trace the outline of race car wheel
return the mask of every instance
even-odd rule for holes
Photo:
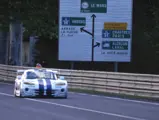
[[[65,96],[64,99],[67,99],[67,96]]]
[[[17,97],[22,98],[22,97],[20,90],[16,90],[16,91],[15,93],[14,96]],[[20,92],[17,96],[17,93],[16,92],[18,91],[19,92]]]
[[[14,96],[16,97],[23,98],[21,92],[21,87],[20,86],[18,87],[15,86],[14,91]],[[18,91],[18,96],[17,94]]]
[[[21,90],[18,90],[19,93],[17,97],[22,98],[23,98],[22,93],[21,95]]]
[[[19,90],[14,89],[14,96],[17,97],[21,97],[21,93],[20,92],[17,96],[17,92],[19,92]]]
[[[64,97],[64,99],[67,99],[68,97],[67,92]]]
[[[22,94],[21,89],[19,89],[19,98],[24,98]]]
[[[16,93],[16,89],[14,87],[14,96],[17,97]]]
[[[17,87],[16,89],[16,84],[15,82],[14,89],[14,96],[17,97],[16,93]]]

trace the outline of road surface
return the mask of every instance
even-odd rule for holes
[[[68,99],[42,98],[33,99],[27,98],[15,98],[13,95],[13,84],[4,83],[0,83],[0,120],[55,120],[159,120],[159,103],[154,103],[131,100],[130,100],[100,96],[91,95],[76,93],[69,93]]]

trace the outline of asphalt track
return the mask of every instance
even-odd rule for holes
[[[11,84],[4,83],[0,83],[0,120],[55,120],[159,120],[159,103],[152,103],[139,101],[129,100],[120,99],[116,98],[112,98],[101,96],[94,96],[85,94],[75,93],[69,93],[68,99],[40,98],[35,99],[27,98],[17,98],[13,97],[13,85]]]

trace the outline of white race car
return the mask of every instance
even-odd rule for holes
[[[17,70],[17,73],[15,81],[14,92],[15,97],[34,97],[39,96],[39,97],[43,96],[58,97],[62,97],[67,98],[68,90],[68,84],[66,80],[65,81],[63,76],[62,75],[59,79],[57,76],[57,71],[55,71],[48,69],[30,69],[26,70]]]

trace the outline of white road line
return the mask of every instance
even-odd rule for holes
[[[99,95],[93,95],[84,93],[70,92],[68,93],[73,93],[74,94],[86,96],[87,95],[88,96],[95,97],[99,97],[108,99],[112,100],[116,100],[128,102],[131,102],[143,104],[147,104],[152,105],[159,106],[159,103],[153,102],[149,102],[137,100],[132,100],[124,98],[126,99],[122,98],[112,97],[110,97]],[[0,82],[0,84],[4,84],[12,86],[13,84],[10,83]]]
[[[6,85],[13,86],[13,84],[12,83],[0,82],[0,84],[5,84]]]
[[[57,103],[51,102],[40,100],[27,98],[23,98],[30,101],[31,101],[47,104],[54,105],[62,107],[74,109],[83,111],[96,113],[101,114],[107,115],[115,117],[125,118],[131,120],[148,120],[146,119],[140,118],[128,116],[118,114],[106,112],[99,111],[90,109],[77,107],[63,104],[59,104]],[[10,97],[14,97],[14,96],[10,94],[2,93],[0,91],[0,95],[9,96]]]

